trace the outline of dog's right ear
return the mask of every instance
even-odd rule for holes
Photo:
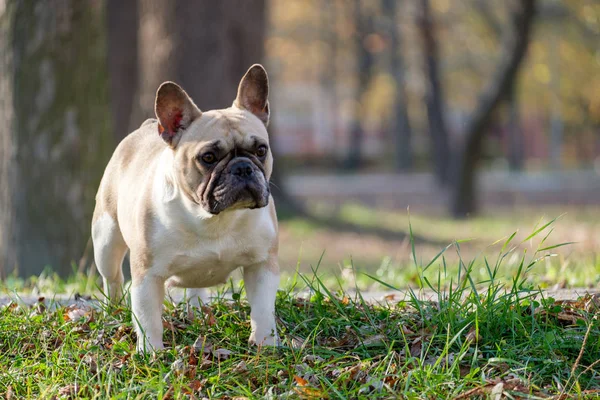
[[[178,85],[173,82],[164,82],[159,88],[156,95],[155,106],[155,112],[159,122],[158,128],[160,137],[171,147],[175,149],[183,131],[188,128],[195,119],[201,116],[201,112],[184,90]]]

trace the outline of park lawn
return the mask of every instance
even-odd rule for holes
[[[487,271],[483,264],[483,257],[496,257],[505,239],[514,234],[522,251],[535,251],[542,237],[536,236],[530,240],[522,241],[534,230],[555,219],[548,243],[571,243],[553,250],[554,255],[536,264],[527,277],[543,288],[571,288],[596,287],[600,286],[600,208],[571,206],[555,207],[527,207],[516,209],[496,209],[468,219],[457,221],[440,212],[412,211],[402,210],[388,211],[351,203],[347,203],[337,208],[316,204],[313,208],[316,213],[331,216],[363,228],[366,232],[352,232],[336,231],[326,225],[303,219],[289,219],[281,222],[280,258],[282,269],[290,275],[297,269],[307,273],[320,261],[320,270],[333,272],[346,285],[357,285],[364,290],[379,290],[372,280],[365,279],[361,272],[376,276],[395,286],[404,288],[419,286],[420,273],[415,269],[412,246],[408,233],[410,224],[415,236],[426,239],[415,243],[418,264],[425,264],[448,244],[459,243],[445,252],[448,272],[456,276],[461,258],[477,261],[472,273],[476,280],[485,280]],[[519,267],[519,257],[514,253],[504,262],[498,278],[509,283]],[[372,227],[387,230],[390,235],[372,234],[367,230]],[[437,269],[429,269],[422,274],[430,279],[436,279]],[[406,234],[403,239],[396,234]]]
[[[419,300],[416,294],[400,301],[392,294],[384,304],[365,303],[359,293],[342,284],[338,288],[322,280],[328,275],[317,262],[309,273],[290,274],[277,298],[277,317],[282,346],[275,349],[247,347],[250,332],[249,309],[243,294],[243,283],[230,283],[227,296],[223,289],[213,302],[199,310],[165,302],[164,327],[167,350],[149,356],[134,355],[135,341],[128,307],[98,309],[81,302],[71,307],[11,304],[0,309],[0,394],[7,398],[327,398],[416,398],[421,399],[500,398],[501,393],[510,398],[596,398],[600,392],[600,327],[597,318],[600,300],[590,296],[566,303],[544,297],[528,275],[560,248],[544,239],[552,225],[543,225],[521,241],[530,242],[540,237],[534,250],[525,252],[514,235],[500,243],[496,258],[461,259],[457,272],[449,270],[444,253],[431,257],[424,264],[409,240],[417,282],[435,294],[431,300]],[[516,258],[518,267],[509,279],[501,276],[505,263]],[[374,275],[361,275],[394,292],[394,286]],[[485,275],[474,271],[484,267]],[[434,280],[425,276],[433,271]]]

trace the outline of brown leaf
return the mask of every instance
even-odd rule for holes
[[[205,319],[207,321],[205,321],[209,326],[213,326],[216,325],[217,321],[213,313],[211,308],[207,306],[203,306],[202,309],[202,311],[206,314]]]
[[[299,376],[295,375],[294,374],[294,379],[299,386],[308,386],[309,384],[309,382],[305,379]]]
[[[120,369],[122,369],[125,365],[127,361],[131,356],[131,355],[132,354],[128,353],[123,356],[119,358],[112,364],[113,368]]]
[[[92,314],[92,310],[87,307],[82,307],[76,304],[73,304],[68,306],[64,309],[63,318],[66,322],[73,321],[77,321],[81,319],[89,319]]]
[[[294,390],[301,398],[306,399],[328,399],[327,395],[322,391],[318,389],[310,387],[310,385],[308,381],[300,376],[294,375],[294,380],[298,386]]]
[[[478,343],[480,338],[478,333],[475,327],[472,327],[467,334],[465,339],[467,342],[471,342]]]
[[[402,326],[402,332],[406,335],[412,335],[416,333],[409,328],[405,326]]]
[[[236,373],[244,373],[248,371],[248,369],[246,363],[242,360],[233,368],[233,372]]]
[[[312,355],[310,354],[303,357],[302,362],[309,364],[315,364],[313,363],[323,362],[324,360],[323,358],[317,355]]]
[[[78,388],[76,384],[70,384],[68,385],[63,387],[58,390],[59,397],[60,396],[64,396],[68,398],[74,398],[76,395]]]
[[[205,336],[200,335],[195,341],[192,347],[196,353],[204,352],[202,353],[207,354],[211,353],[212,349],[212,345],[207,339]]]
[[[412,357],[416,357],[420,355],[421,353],[423,343],[422,341],[422,337],[418,337],[411,343],[410,348],[410,353]]]

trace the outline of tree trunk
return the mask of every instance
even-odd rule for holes
[[[110,119],[108,102],[104,15],[103,3],[99,1],[53,0],[43,1],[24,0],[10,3],[2,19],[2,50],[3,63],[12,60],[12,65],[1,70],[3,114],[7,114],[9,128],[0,132],[2,139],[0,185],[3,191],[3,199],[0,211],[0,237],[9,239],[0,249],[0,266],[5,274],[15,267],[22,276],[39,273],[47,264],[63,275],[71,272],[71,261],[79,259],[88,240],[95,193],[104,167],[114,146],[109,124]],[[7,123],[3,118],[3,126],[7,128]]]
[[[112,122],[112,131],[117,142],[121,140],[130,132],[136,129],[141,122],[132,119],[138,82],[138,47],[139,13],[137,0],[124,1],[120,0],[107,0],[106,13],[107,38],[109,51],[107,55],[108,63],[110,98]]]
[[[159,0],[140,0],[140,19],[139,97],[137,124],[141,124],[145,118],[153,117],[154,96],[158,87],[163,81],[170,80],[177,82],[189,93],[201,110],[205,110],[229,107],[235,98],[239,81],[250,65],[263,61],[266,20],[266,9],[265,0],[240,0],[218,1],[209,0],[185,1],[172,3]]]
[[[6,3],[4,10],[0,10],[0,119],[4,128],[0,132],[0,279],[5,278],[8,272],[12,271],[17,266],[17,242],[15,232],[16,222],[14,208],[14,191],[17,186],[16,181],[16,159],[14,127],[14,115],[12,97],[14,88],[13,76],[14,72],[11,47],[12,41],[12,26],[14,22],[14,3]]]
[[[436,33],[429,0],[420,0],[421,12],[418,23],[423,45],[427,79],[426,100],[429,130],[431,142],[431,154],[433,161],[435,176],[439,184],[445,186],[449,183],[450,177],[451,150],[449,145],[448,130],[445,119],[444,96],[440,78],[438,62],[439,57],[437,45]]]
[[[531,28],[535,11],[535,0],[520,0],[516,5],[509,18],[509,27],[506,31],[506,37],[504,41],[503,50],[498,67],[490,79],[490,83],[479,98],[477,107],[466,125],[463,144],[458,158],[459,162],[456,182],[452,189],[452,195],[450,208],[453,216],[457,218],[462,218],[476,211],[475,173],[477,164],[480,156],[483,139],[489,127],[493,111],[512,87],[520,66],[525,56],[530,37]]]
[[[395,91],[394,112],[392,117],[391,128],[395,142],[395,166],[397,171],[408,171],[412,166],[412,133],[407,108],[407,100],[405,88],[405,67],[402,53],[403,49],[401,31],[398,25],[398,4],[396,0],[383,0],[383,10],[389,20],[390,52],[391,52],[390,63],[391,73],[394,78],[395,84]]]
[[[508,130],[508,162],[510,171],[515,172],[522,171],[524,166],[524,147],[523,134],[520,123],[519,101],[518,97],[516,79],[507,95],[508,111],[509,115]]]
[[[364,108],[362,104],[362,96],[366,91],[371,78],[371,69],[373,62],[373,56],[366,46],[365,40],[372,27],[372,16],[363,14],[363,11],[360,5],[360,0],[355,0],[354,17],[356,28],[356,34],[357,84],[354,103],[353,118],[350,129],[349,152],[345,164],[345,168],[352,170],[361,166],[363,159],[362,150],[364,139],[364,132],[362,126],[362,120],[364,117]]]

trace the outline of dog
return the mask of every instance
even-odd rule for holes
[[[275,299],[279,284],[278,245],[278,228],[275,206],[268,186],[274,163],[267,131],[270,113],[268,97],[269,85],[266,69],[255,63],[240,80],[236,99],[230,108],[202,112],[184,90],[174,82],[165,82],[158,88],[155,103],[156,119],[147,120],[119,144],[107,166],[98,190],[92,224],[92,234],[95,262],[102,277],[105,295],[117,304],[123,296],[123,280],[122,263],[128,249],[130,253],[131,275],[131,303],[137,339],[137,351],[142,353],[163,349],[162,311],[166,288],[185,288],[197,297],[203,297],[203,289],[226,281],[231,272],[242,266],[246,294],[251,307],[251,327],[250,344],[272,346],[278,343],[275,319]]]

